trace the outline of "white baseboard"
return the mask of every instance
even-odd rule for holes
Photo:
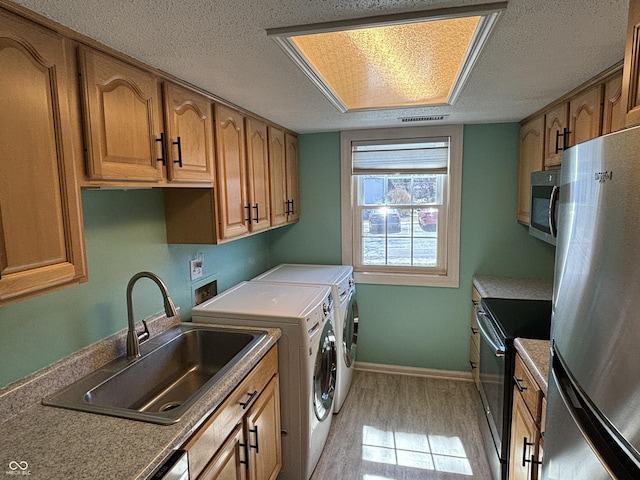
[[[364,362],[356,362],[354,368],[359,371],[377,373],[393,374],[431,378],[443,379],[461,381],[473,381],[472,376],[470,372],[442,370],[417,367],[401,366],[380,364]]]

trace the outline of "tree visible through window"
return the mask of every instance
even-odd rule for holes
[[[343,246],[349,246],[350,252],[347,256],[357,274],[433,275],[447,278],[453,265],[457,269],[457,243],[450,241],[453,234],[459,240],[459,206],[455,215],[450,215],[452,166],[450,136],[427,136],[400,138],[379,138],[384,135],[379,133],[367,139],[367,131],[343,132],[343,177],[348,174],[348,179],[343,178],[343,216],[346,211],[345,199],[349,199],[349,222],[343,221],[343,228],[348,224],[350,235],[343,239]],[[451,263],[451,255],[455,255],[455,263]],[[453,244],[456,252],[450,251]],[[457,270],[454,279],[457,284]],[[348,184],[349,192],[344,191]]]

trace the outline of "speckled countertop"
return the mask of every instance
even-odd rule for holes
[[[53,393],[122,354],[124,350],[126,331],[119,332],[62,360],[0,390],[0,473],[25,475],[29,471],[30,478],[52,480],[67,479],[130,479],[140,480],[148,478],[173,450],[180,447],[272,347],[280,336],[280,329],[258,329],[266,331],[266,336],[244,359],[233,366],[220,384],[206,392],[199,402],[190,408],[178,423],[166,426],[47,406],[40,404],[42,398]],[[177,324],[179,320],[165,318],[148,323],[152,335]],[[28,470],[12,469],[16,465],[26,466]],[[224,327],[233,329],[242,329],[242,327]]]
[[[553,278],[524,278],[474,275],[473,280],[473,284],[478,290],[481,296],[487,298],[510,298],[540,300],[551,300],[553,289]]]
[[[545,395],[547,395],[548,381],[549,364],[550,342],[546,340],[536,340],[520,338],[516,338],[514,342],[517,351],[523,359],[525,364],[531,373]]]

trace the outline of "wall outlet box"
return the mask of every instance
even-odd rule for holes
[[[202,260],[198,259],[194,259],[196,260],[192,260],[189,262],[190,270],[190,278],[192,281],[202,277],[203,275],[203,264]]]

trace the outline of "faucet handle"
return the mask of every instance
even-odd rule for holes
[[[144,325],[144,331],[140,333],[137,333],[138,342],[141,343],[149,339],[150,337],[150,332],[149,332],[147,324],[145,320],[142,320],[142,324]]]

